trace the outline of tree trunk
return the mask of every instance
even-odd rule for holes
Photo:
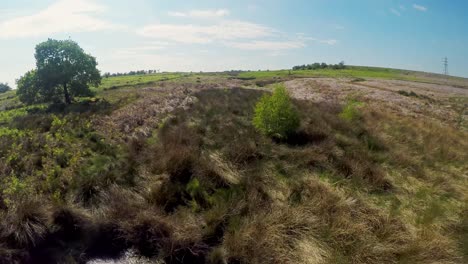
[[[64,96],[66,105],[67,104],[71,104],[71,100],[69,92],[67,88],[67,84],[65,82],[63,85],[64,91]]]

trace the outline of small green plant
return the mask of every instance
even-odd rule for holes
[[[361,114],[359,111],[359,106],[360,108],[363,104],[362,103],[355,100],[349,100],[345,106],[344,107],[341,113],[339,114],[340,118],[341,118],[348,121],[352,121],[357,120],[361,118]]]
[[[7,179],[5,183],[6,187],[3,191],[4,201],[7,206],[14,204],[14,200],[27,195],[27,187],[26,183],[18,178],[14,175],[13,175]]]
[[[282,85],[275,86],[273,95],[264,95],[256,105],[255,110],[255,115],[253,121],[255,128],[265,135],[280,139],[285,139],[297,130],[300,124],[299,114],[292,103],[290,98],[284,86]]]

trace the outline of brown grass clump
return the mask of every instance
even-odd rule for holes
[[[39,243],[48,234],[48,226],[50,221],[50,217],[47,206],[37,199],[31,198],[33,199],[23,199],[14,202],[16,203],[10,207],[9,207],[7,212],[2,214],[2,219],[0,233],[2,240],[7,241],[9,245],[17,247],[32,247]]]
[[[228,261],[244,263],[305,263],[305,261],[310,261],[310,263],[323,263],[327,256],[327,252],[320,243],[311,236],[316,225],[316,219],[302,209],[282,208],[274,208],[270,211],[259,211],[243,219],[237,224],[237,228],[227,233],[223,244],[227,251],[227,257]],[[304,250],[307,255],[297,253]]]

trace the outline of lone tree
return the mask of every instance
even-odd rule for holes
[[[50,39],[37,45],[35,49],[36,69],[28,72],[17,81],[18,88],[17,93],[22,102],[29,104],[40,102],[57,102],[61,97],[66,104],[71,104],[72,100],[75,96],[90,96],[92,93],[88,86],[98,86],[101,80],[100,71],[96,68],[97,64],[96,59],[90,55],[85,53],[81,47],[75,42],[71,40],[57,40]]]
[[[11,87],[7,84],[9,83],[0,83],[0,93],[4,93],[11,90]]]

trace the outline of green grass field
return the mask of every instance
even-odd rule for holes
[[[389,79],[411,81],[433,83],[440,84],[453,83],[457,83],[461,86],[468,87],[466,83],[466,79],[464,78],[449,76],[449,77],[437,74],[419,72],[413,71],[394,69],[373,67],[353,66],[347,66],[346,69],[339,70],[329,69],[307,70],[299,70],[295,71],[291,70],[261,71],[242,72],[237,76],[241,78],[255,78],[260,79],[278,77],[290,78],[299,77],[319,77],[342,78],[366,78]]]
[[[126,86],[130,86],[150,84],[161,81],[165,81],[180,78],[185,75],[182,73],[161,73],[157,74],[136,75],[126,76],[118,76],[106,78],[103,78],[99,89],[105,90],[106,89],[121,87]]]
[[[309,77],[348,78],[388,79],[440,84],[450,84],[456,86],[468,88],[468,81],[464,78],[449,76],[445,76],[437,74],[412,71],[395,69],[373,67],[353,66],[347,66],[346,69],[339,70],[329,69],[307,70],[299,70],[295,71],[291,70],[253,71],[234,73],[227,72],[223,73],[163,73],[143,75],[122,76],[103,78],[102,83],[96,90],[98,91],[123,87],[139,86],[153,84],[163,81],[179,81],[184,82],[191,81],[196,82],[197,78],[203,78],[205,82],[211,80],[230,78],[238,78],[244,80],[255,80],[259,81],[280,78],[305,78]],[[0,95],[0,102],[2,97]]]

